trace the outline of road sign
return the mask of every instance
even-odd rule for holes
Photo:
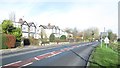
[[[106,49],[107,47],[108,42],[109,44],[109,40],[107,36],[104,40],[104,41],[106,44]]]
[[[109,40],[107,36],[104,40],[104,41],[107,45],[109,42]]]

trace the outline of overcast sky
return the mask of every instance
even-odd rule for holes
[[[118,1],[120,0],[58,0],[60,1],[52,0],[0,0],[0,21],[4,20],[5,19],[9,19],[9,14],[12,12],[14,12],[16,16],[16,21],[18,21],[18,19],[23,17],[24,15],[24,19],[29,22],[35,22],[35,25],[36,23],[38,27],[40,24],[47,25],[49,23],[59,26],[62,29],[68,27],[74,28],[75,27],[79,29],[79,30],[83,30],[90,27],[98,27],[100,31],[104,31],[104,27],[106,27],[106,31],[107,29],[111,29],[114,33],[118,33]]]

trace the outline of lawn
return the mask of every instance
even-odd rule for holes
[[[112,66],[114,66],[111,68],[115,67],[113,68],[117,68],[118,63],[120,66],[120,61],[119,63],[118,58],[120,55],[118,57],[118,51],[120,50],[117,50],[118,45],[117,47],[117,45],[113,45],[115,47],[110,47],[113,46],[111,44],[106,48],[105,44],[103,42],[102,47],[99,45],[92,54],[91,59],[90,57],[90,61],[95,62],[103,66],[109,67]],[[90,66],[99,66],[99,65],[91,63],[90,62]],[[114,49],[114,50],[113,51],[113,49]],[[116,49],[116,50],[115,51],[115,49]]]

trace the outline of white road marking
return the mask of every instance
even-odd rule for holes
[[[27,66],[33,63],[34,62],[31,62],[26,64],[21,66],[24,66],[22,67]]]
[[[36,57],[33,57],[37,60],[40,60]]]
[[[52,48],[43,49],[30,51],[24,52],[13,54],[8,55],[4,56],[2,56],[3,59],[6,58],[10,57],[15,56],[26,54],[36,52],[45,50],[54,48],[56,47],[52,47]]]
[[[21,62],[23,61],[16,61],[18,62],[14,62],[9,64],[4,65],[4,66],[8,66],[14,64]]]
[[[51,53],[52,55],[46,57],[46,58],[54,56],[66,51],[68,51],[75,48],[82,46],[89,45],[87,44],[82,44],[84,45],[74,46],[68,48],[64,48],[60,50],[60,53],[59,50],[56,54],[53,52],[57,52],[55,51],[50,52],[40,55],[39,56],[43,56]],[[21,62],[23,61],[16,61],[18,62],[14,62],[3,66],[7,66]],[[34,62],[29,62],[31,63],[28,63],[22,66],[27,66],[33,63]],[[29,51],[30,54],[32,52],[39,51],[41,50],[35,50],[33,51]],[[37,58],[38,56],[36,56],[35,58],[34,56],[34,59],[39,60],[41,59]],[[29,52],[24,52],[26,53],[20,53],[23,54],[27,53]],[[48,49],[52,49],[53,48],[48,48]],[[54,48],[56,47],[52,47]],[[43,50],[45,50],[44,48]],[[1,65],[0,67],[2,67]],[[62,52],[61,53],[61,51],[62,51]],[[19,54],[19,55],[20,55],[21,54]],[[14,55],[13,54],[13,56],[14,56]]]

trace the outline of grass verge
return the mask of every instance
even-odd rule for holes
[[[113,48],[109,47],[109,45],[106,49],[106,45],[103,43],[101,48],[100,44],[93,53],[91,57],[90,61],[95,62],[103,66],[105,66],[105,68],[110,68],[108,67],[117,68],[118,66],[119,65],[120,65],[119,61],[118,60],[119,56],[120,56],[118,52],[117,51],[117,50],[113,50]],[[98,68],[98,65],[92,63],[91,62],[89,66],[92,67],[96,67],[97,66]],[[117,47],[118,46],[114,46],[115,48],[114,49]],[[99,66],[99,68],[100,68],[100,67]]]

